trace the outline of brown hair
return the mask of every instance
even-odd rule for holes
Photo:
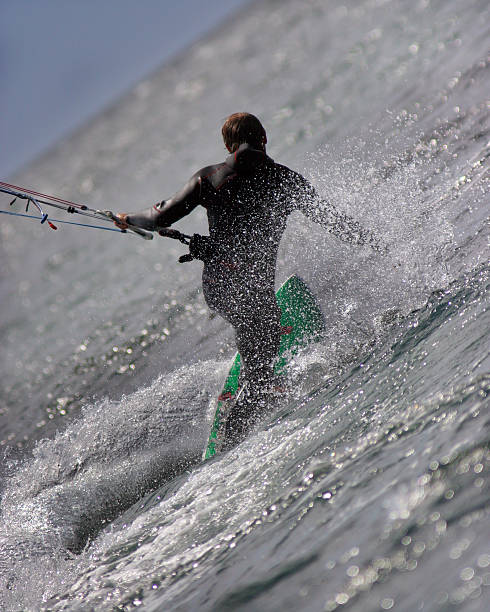
[[[224,142],[227,147],[231,152],[235,152],[242,143],[247,143],[259,149],[263,149],[267,141],[266,132],[264,128],[257,117],[249,113],[243,112],[239,112],[231,115],[226,119],[222,127],[222,134]]]

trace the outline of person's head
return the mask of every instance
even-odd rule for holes
[[[225,145],[231,153],[235,152],[242,143],[246,143],[255,148],[265,151],[265,146],[267,142],[266,132],[264,128],[257,117],[249,113],[243,112],[239,112],[231,115],[226,119],[222,127],[222,134]]]

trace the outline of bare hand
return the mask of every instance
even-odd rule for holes
[[[118,219],[114,221],[114,223],[118,228],[123,230],[128,228],[128,225],[127,220],[128,214],[124,213],[120,213],[116,215]]]

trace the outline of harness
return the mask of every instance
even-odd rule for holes
[[[195,260],[207,261],[210,257],[212,253],[212,242],[210,236],[203,236],[199,234],[194,234],[191,236],[184,234],[179,231],[172,228],[163,228],[157,231],[160,236],[166,237],[178,240],[189,247],[189,252],[186,254],[179,257],[178,262],[183,263],[189,262]]]

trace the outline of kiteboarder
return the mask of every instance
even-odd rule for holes
[[[118,227],[124,229],[128,223],[146,230],[155,231],[168,227],[188,214],[200,204],[207,210],[209,237],[194,236],[190,246],[190,255],[204,261],[202,280],[204,297],[209,307],[227,320],[235,330],[237,348],[241,355],[249,388],[269,388],[283,384],[274,378],[274,361],[277,354],[282,330],[280,324],[280,311],[276,303],[274,289],[276,261],[280,242],[290,213],[297,209],[344,241],[357,244],[368,244],[379,251],[379,244],[372,233],[362,228],[360,224],[321,198],[312,185],[298,173],[272,160],[266,153],[267,136],[264,128],[258,118],[251,114],[242,112],[229,115],[222,127],[222,134],[225,145],[230,154],[224,162],[202,168],[193,175],[182,189],[169,199],[160,202],[142,212],[119,214]]]

